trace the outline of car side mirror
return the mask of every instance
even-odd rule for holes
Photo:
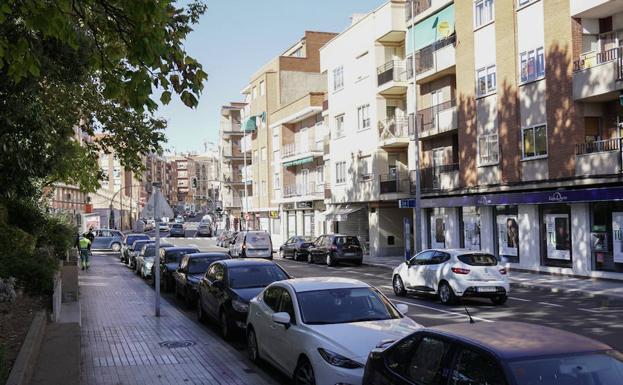
[[[404,315],[408,312],[409,308],[408,305],[401,303],[399,303],[395,305],[397,309],[400,313]]]
[[[286,327],[286,329],[289,328],[291,320],[290,315],[286,312],[280,312],[272,314],[272,321],[278,324],[280,324]]]

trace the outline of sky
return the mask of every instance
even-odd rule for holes
[[[221,106],[233,101],[242,101],[241,91],[248,82],[251,75],[268,61],[282,53],[302,37],[305,30],[333,32],[340,32],[350,25],[350,15],[357,13],[367,13],[385,2],[384,0],[204,0],[208,9],[187,39],[185,46],[188,54],[198,60],[209,75],[197,108],[190,110],[175,95],[169,104],[159,109],[157,115],[168,120],[166,149],[173,152],[204,152],[204,142],[218,143],[218,125]]]

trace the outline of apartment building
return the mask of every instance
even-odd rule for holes
[[[246,227],[269,231],[273,238],[273,244],[278,245],[282,242],[282,218],[280,203],[283,196],[281,175],[274,175],[281,173],[281,146],[277,146],[281,139],[274,139],[275,134],[278,138],[281,134],[280,125],[275,126],[274,112],[312,92],[323,92],[326,88],[326,77],[320,73],[320,63],[319,48],[336,35],[331,33],[306,31],[303,37],[277,57],[266,64],[251,76],[249,84],[242,90],[246,105],[243,110],[242,130],[246,133],[247,142],[242,146],[241,151],[247,151],[251,157],[252,191],[250,206],[245,214]],[[274,125],[277,129],[273,130]]]
[[[408,3],[406,41],[408,61],[416,73],[409,73],[410,86],[407,95],[409,113],[414,113],[419,140],[423,247],[466,247],[490,252],[514,268],[545,272],[620,279],[623,268],[621,229],[623,223],[620,122],[620,95],[623,87],[620,38],[623,27],[623,3],[603,0],[492,0],[454,1],[414,0]]]
[[[332,232],[358,236],[361,242],[367,246],[371,254],[377,256],[400,255],[404,253],[404,242],[403,222],[412,216],[412,211],[399,208],[398,200],[410,196],[411,186],[409,174],[409,152],[410,144],[407,115],[407,70],[405,60],[406,47],[405,42],[406,22],[404,1],[392,0],[368,14],[353,16],[351,26],[328,43],[321,50],[321,70],[327,74],[328,82],[327,112],[325,113],[331,136],[328,154],[324,156],[331,174],[325,201],[327,208],[325,213],[326,227]]]
[[[220,161],[218,153],[208,151],[204,153],[190,155],[188,159],[193,165],[192,169],[193,171],[190,175],[190,188],[193,193],[193,202],[197,210],[201,209],[206,212],[210,212],[214,210],[218,207],[222,208],[222,204],[220,194]]]
[[[161,185],[160,189],[166,200],[170,205],[176,200],[174,186],[173,164],[167,161],[166,157],[158,154],[151,153],[144,156],[145,170],[141,177],[141,189],[139,201],[142,209],[146,204],[152,191],[152,183],[159,182]]]

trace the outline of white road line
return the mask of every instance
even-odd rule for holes
[[[507,298],[514,300],[525,302],[531,302],[531,300],[527,299],[520,298],[516,297],[510,297],[510,296]]]
[[[431,310],[436,311],[447,314],[455,315],[460,316],[467,318],[469,318],[468,314],[438,309],[433,307],[427,306],[412,302],[394,299],[393,302],[403,303],[405,304],[414,306],[424,308]],[[472,316],[472,319],[484,322],[489,322],[491,323],[495,321],[475,316]]]
[[[603,309],[599,310],[595,309],[579,308],[577,309],[579,310],[587,312],[602,314],[600,313],[616,313],[623,312],[623,309]]]
[[[548,306],[559,307],[561,308],[564,307],[563,305],[555,304],[547,302],[537,302],[540,304]]]
[[[393,287],[392,286],[384,285],[379,287],[386,289],[389,289],[393,290]]]

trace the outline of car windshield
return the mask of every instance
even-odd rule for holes
[[[270,246],[270,237],[268,233],[259,232],[257,233],[250,233],[246,235],[245,243],[250,244],[250,245],[254,247]]]
[[[335,241],[336,245],[343,246],[360,246],[360,244],[357,238],[358,237],[350,236],[339,236],[335,238]]]
[[[510,369],[517,385],[572,385],[623,384],[623,354],[615,351],[595,353],[541,358],[540,359],[515,361],[510,363]]]
[[[401,318],[401,316],[388,300],[375,289],[368,287],[361,288],[343,288],[320,290],[297,293],[298,300],[303,320],[307,324],[333,324],[383,320]]]
[[[497,265],[497,261],[495,257],[489,254],[475,253],[467,254],[457,256],[460,262],[473,266],[493,266]]]
[[[188,274],[202,274],[206,272],[211,263],[220,260],[226,259],[229,257],[225,254],[213,254],[215,255],[196,257],[190,258],[188,262]]]
[[[296,241],[305,242],[312,242],[313,240],[313,238],[309,236],[302,236],[300,237],[296,237],[298,238],[294,240]]]
[[[273,282],[287,279],[289,278],[282,269],[275,265],[256,265],[252,266],[241,266],[231,267],[229,270],[229,286],[234,289],[264,287]]]
[[[148,241],[135,241],[133,245],[133,250],[141,250],[141,248],[146,244],[151,242]]]

